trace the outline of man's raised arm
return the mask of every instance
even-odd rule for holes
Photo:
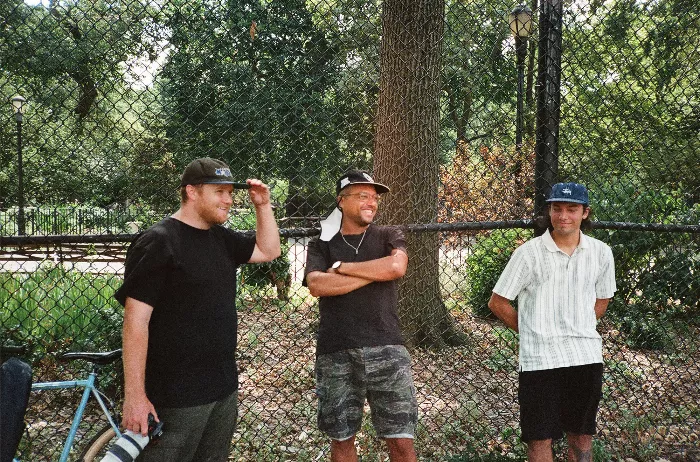
[[[280,256],[281,250],[279,231],[271,205],[269,188],[259,180],[254,179],[250,179],[246,181],[250,186],[249,193],[250,199],[255,207],[256,213],[256,244],[249,263],[258,263],[271,261]]]

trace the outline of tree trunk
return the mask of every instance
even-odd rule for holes
[[[392,224],[430,223],[437,222],[439,173],[439,109],[442,39],[444,23],[444,0],[387,0],[383,2],[382,37],[380,56],[380,88],[376,126],[374,172],[378,180],[389,185],[392,190],[380,207],[380,222]],[[459,330],[442,301],[439,279],[439,233],[406,233],[410,261],[407,274],[399,284],[399,312],[406,341],[409,345],[439,347],[465,342],[465,336]]]

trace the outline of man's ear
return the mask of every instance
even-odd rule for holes
[[[590,214],[591,208],[586,206],[584,206],[583,215],[582,214],[582,219],[584,219],[588,218],[589,214]]]
[[[336,199],[336,206],[342,213],[342,206],[341,208],[340,203],[342,199],[339,195]]]
[[[198,188],[194,185],[187,185],[186,187],[186,191],[188,198],[190,201],[196,198]]]

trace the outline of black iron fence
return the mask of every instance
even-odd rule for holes
[[[534,222],[548,188],[559,179],[583,182],[590,188],[595,224],[592,234],[613,247],[619,291],[598,328],[604,340],[605,379],[595,460],[700,460],[700,344],[700,201],[700,24],[691,1],[680,0],[585,2],[533,1],[530,35],[513,38],[508,17],[516,5],[500,2],[311,0],[279,2],[182,0],[109,2],[12,0],[0,3],[0,93],[7,102],[0,134],[0,333],[2,344],[27,344],[36,380],[76,376],[76,367],[55,362],[57,351],[119,348],[122,308],[112,297],[122,280],[124,251],[133,234],[177,209],[178,174],[193,157],[211,156],[227,160],[237,178],[259,177],[270,185],[284,241],[283,256],[271,264],[246,266],[238,276],[240,417],[231,460],[327,460],[329,443],[316,429],[313,367],[318,304],[301,284],[306,244],[333,203],[334,179],[350,165],[370,169],[393,190],[381,204],[381,220],[402,226],[408,234],[411,271],[401,285],[401,315],[412,356],[420,413],[416,444],[421,461],[523,460],[526,450],[519,440],[517,397],[517,336],[490,315],[485,303],[513,248],[540,231]],[[53,460],[72,395],[33,394],[21,455],[24,460]],[[364,461],[386,459],[384,449],[367,420],[357,440]],[[254,229],[254,218],[241,195],[228,226],[244,230]],[[119,397],[122,377],[118,366],[105,378],[104,389]],[[22,116],[13,115],[10,99],[19,93],[27,102]]]

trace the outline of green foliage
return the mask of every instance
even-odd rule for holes
[[[183,4],[168,3],[162,7],[174,47],[163,67],[158,87],[165,111],[169,147],[175,164],[182,167],[197,154],[220,158],[228,162],[236,177],[278,178],[288,182],[286,216],[317,215],[327,208],[325,201],[336,177],[354,155],[345,148],[356,143],[348,139],[338,127],[346,125],[344,102],[353,100],[337,98],[340,65],[345,65],[346,55],[338,53],[340,39],[316,24],[304,1],[262,2],[255,0],[219,4],[194,0]],[[357,157],[364,160],[366,152]]]
[[[655,187],[684,189],[692,202],[699,202],[700,180],[697,167],[700,150],[700,126],[697,111],[700,71],[697,38],[700,31],[700,23],[683,12],[688,6],[687,0],[665,0],[648,3],[623,1],[605,2],[592,2],[590,11],[572,9],[564,27],[564,43],[570,43],[561,80],[568,83],[562,98],[562,150],[573,154],[561,158],[560,172],[569,177],[581,179],[589,185],[612,178],[627,183],[634,179],[640,181],[640,191],[653,191]],[[605,209],[622,221],[629,221],[624,210]]]
[[[593,442],[592,453],[593,451],[593,462],[608,462],[612,460],[613,456],[606,448],[604,442],[598,439],[594,439]]]
[[[133,159],[133,147],[143,134],[147,124],[138,120],[153,99],[130,88],[128,81],[133,77],[125,68],[136,58],[148,60],[162,43],[164,28],[158,26],[159,11],[149,2],[133,1],[128,3],[79,0],[68,2],[43,2],[32,6],[20,0],[11,0],[0,3],[0,16],[5,26],[0,31],[0,59],[3,71],[0,75],[0,88],[4,97],[14,93],[21,93],[29,102],[23,125],[24,191],[27,204],[40,205],[78,202],[102,207],[139,196],[140,182],[135,182],[125,174]],[[16,199],[16,163],[4,160],[0,165],[0,197]],[[0,152],[15,154],[15,134],[0,137]],[[152,186],[158,183],[151,177],[147,184]]]
[[[493,333],[495,338],[494,347],[486,363],[489,368],[495,370],[513,370],[517,368],[518,360],[518,334],[508,328],[495,327]]]
[[[71,271],[67,272],[53,266],[52,262],[45,262],[41,269],[30,274],[16,273],[0,273],[0,304],[4,307],[0,314],[3,342],[18,344],[37,342],[32,345],[35,352],[52,352],[70,349],[92,349],[119,348],[121,341],[121,332],[118,327],[121,323],[123,309],[113,297],[114,292],[121,282],[121,277],[97,276]]]
[[[244,265],[241,271],[240,280],[240,284],[260,289],[269,286],[276,287],[278,300],[288,300],[291,281],[291,273],[290,275],[291,264],[288,256],[289,250],[289,243],[283,242],[281,246],[281,256],[272,261],[263,263]]]
[[[513,115],[515,111],[517,78],[516,68],[511,61],[514,57],[514,47],[510,46],[504,50],[504,42],[508,39],[510,32],[505,22],[493,19],[505,14],[512,9],[512,2],[500,0],[488,2],[488,6],[477,2],[446,1],[443,65],[443,91],[440,127],[441,131],[442,160],[451,159],[455,152],[455,139],[459,142],[479,138],[487,145],[498,143],[508,146],[513,142]],[[526,111],[533,108],[526,106]]]
[[[473,247],[473,252],[467,260],[469,287],[468,302],[476,316],[482,317],[493,316],[487,305],[496,283],[514,250],[531,236],[531,231],[512,229],[506,230],[495,230],[486,235],[480,235]]]
[[[685,328],[683,324],[700,325],[700,262],[697,257],[697,243],[691,234],[653,233],[613,230],[595,230],[592,235],[611,245],[615,260],[618,290],[609,307],[608,314],[627,336],[626,340],[632,347],[659,350],[668,347],[673,340],[670,332]],[[621,210],[632,222],[683,223],[691,224],[698,222],[698,206],[690,207],[682,193],[664,190],[644,191],[630,184],[617,182],[599,187],[592,203],[594,209]],[[605,215],[602,219],[612,219]]]

